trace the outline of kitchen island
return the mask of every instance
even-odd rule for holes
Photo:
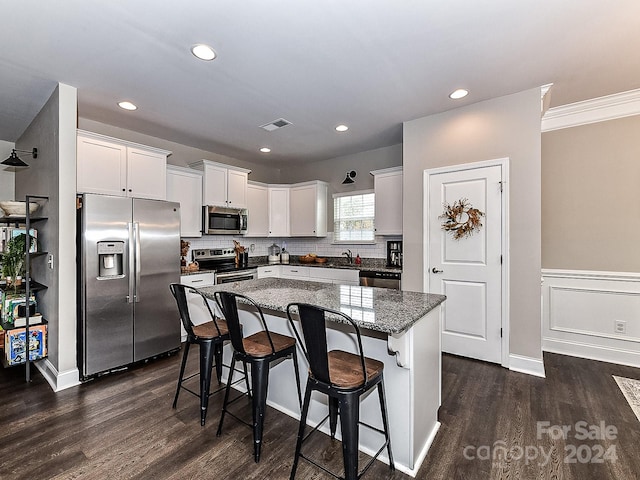
[[[359,286],[330,284],[273,278],[267,278],[202,288],[201,292],[209,299],[213,299],[215,291],[224,290],[249,296],[262,308],[269,328],[275,332],[293,336],[286,314],[286,306],[292,302],[309,303],[340,311],[352,317],[361,329],[364,354],[383,362],[385,366],[385,388],[387,396],[391,441],[396,468],[411,475],[415,475],[439,427],[437,416],[441,394],[440,306],[446,297],[438,295]],[[300,414],[297,398],[292,362],[283,362],[272,367],[269,379],[268,405],[298,419]],[[329,347],[356,352],[354,336],[343,324],[331,322],[328,338]],[[361,402],[361,421],[377,426],[382,426],[377,395],[366,395]],[[308,424],[315,425],[325,417],[328,408],[326,396],[314,392],[308,416]],[[380,434],[361,427],[360,432],[360,449],[371,455],[376,452],[383,440]],[[249,308],[241,309],[239,313],[247,336],[260,329],[258,320]],[[307,363],[300,349],[301,385],[306,385]],[[230,346],[225,346],[225,364],[230,360]],[[328,424],[321,430],[328,434]],[[379,459],[389,461],[383,453]]]

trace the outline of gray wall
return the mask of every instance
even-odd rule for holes
[[[332,195],[336,193],[374,189],[373,178],[369,171],[402,165],[402,143],[391,146],[362,152],[355,154],[310,163],[294,164],[282,169],[282,183],[288,184],[313,180],[321,180],[328,183],[328,208],[327,212],[328,218],[327,227],[329,231],[333,231],[333,206]],[[357,173],[354,184],[343,185],[342,181],[346,178],[346,172],[354,169]]]
[[[55,256],[54,270],[47,268],[46,257],[36,257],[32,262],[33,278],[47,285],[48,289],[38,294],[39,308],[49,323],[48,330],[49,360],[58,373],[63,374],[76,369],[76,297],[75,270],[75,214],[76,120],[77,110],[76,89],[60,83],[47,102],[16,143],[16,148],[26,150],[38,147],[38,158],[24,157],[30,167],[17,171],[15,179],[16,199],[23,199],[27,194],[48,196],[49,200],[38,213],[48,217],[48,221],[36,223],[40,248]]]
[[[168,164],[186,167],[190,163],[205,159],[245,168],[252,170],[248,180],[263,182],[280,183],[280,168],[266,156],[264,164],[252,163],[243,161],[223,155],[195,148],[114,126],[82,118],[78,118],[78,128],[92,132],[153,147],[164,149],[172,152],[167,161]]]
[[[509,199],[510,207],[510,269],[509,273],[510,299],[510,353],[541,359],[541,326],[540,285],[541,255],[541,202],[540,89],[536,88],[527,91],[482,102],[439,114],[404,123],[403,187],[404,259],[412,259],[404,263],[403,282],[407,289],[423,290],[423,173],[425,169],[510,157]]]
[[[14,200],[15,190],[15,175],[11,167],[7,167],[1,164],[0,169],[0,200]],[[10,156],[11,150],[15,147],[13,143],[0,140],[0,161],[3,161]]]
[[[542,268],[559,269],[628,272],[640,272],[640,256],[638,250],[640,235],[640,217],[637,213],[640,203],[640,116],[624,118],[547,132],[542,135]]]

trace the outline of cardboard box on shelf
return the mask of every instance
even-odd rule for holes
[[[5,331],[4,345],[5,353],[5,363],[9,366],[25,363],[26,359],[26,328],[19,328]],[[32,361],[47,357],[47,324],[30,326],[29,331],[29,359]]]

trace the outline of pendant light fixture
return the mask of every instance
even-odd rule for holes
[[[9,157],[0,164],[15,167],[28,167],[29,165],[19,158],[16,152],[19,152],[23,154],[30,155],[35,159],[37,156],[37,148],[33,148],[32,151],[27,151],[23,150],[13,149]]]
[[[353,170],[351,171],[346,172],[346,177],[342,183],[343,184],[352,184],[356,182],[352,179],[355,178],[357,174],[356,171]]]

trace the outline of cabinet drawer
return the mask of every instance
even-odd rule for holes
[[[196,288],[215,285],[215,273],[209,272],[210,273],[205,273],[181,276],[180,279],[181,283]]]
[[[282,276],[285,277],[309,277],[309,273],[310,267],[290,266],[285,266],[281,266]]]
[[[281,275],[281,269],[280,265],[273,265],[271,266],[258,267],[258,278],[279,278]]]

